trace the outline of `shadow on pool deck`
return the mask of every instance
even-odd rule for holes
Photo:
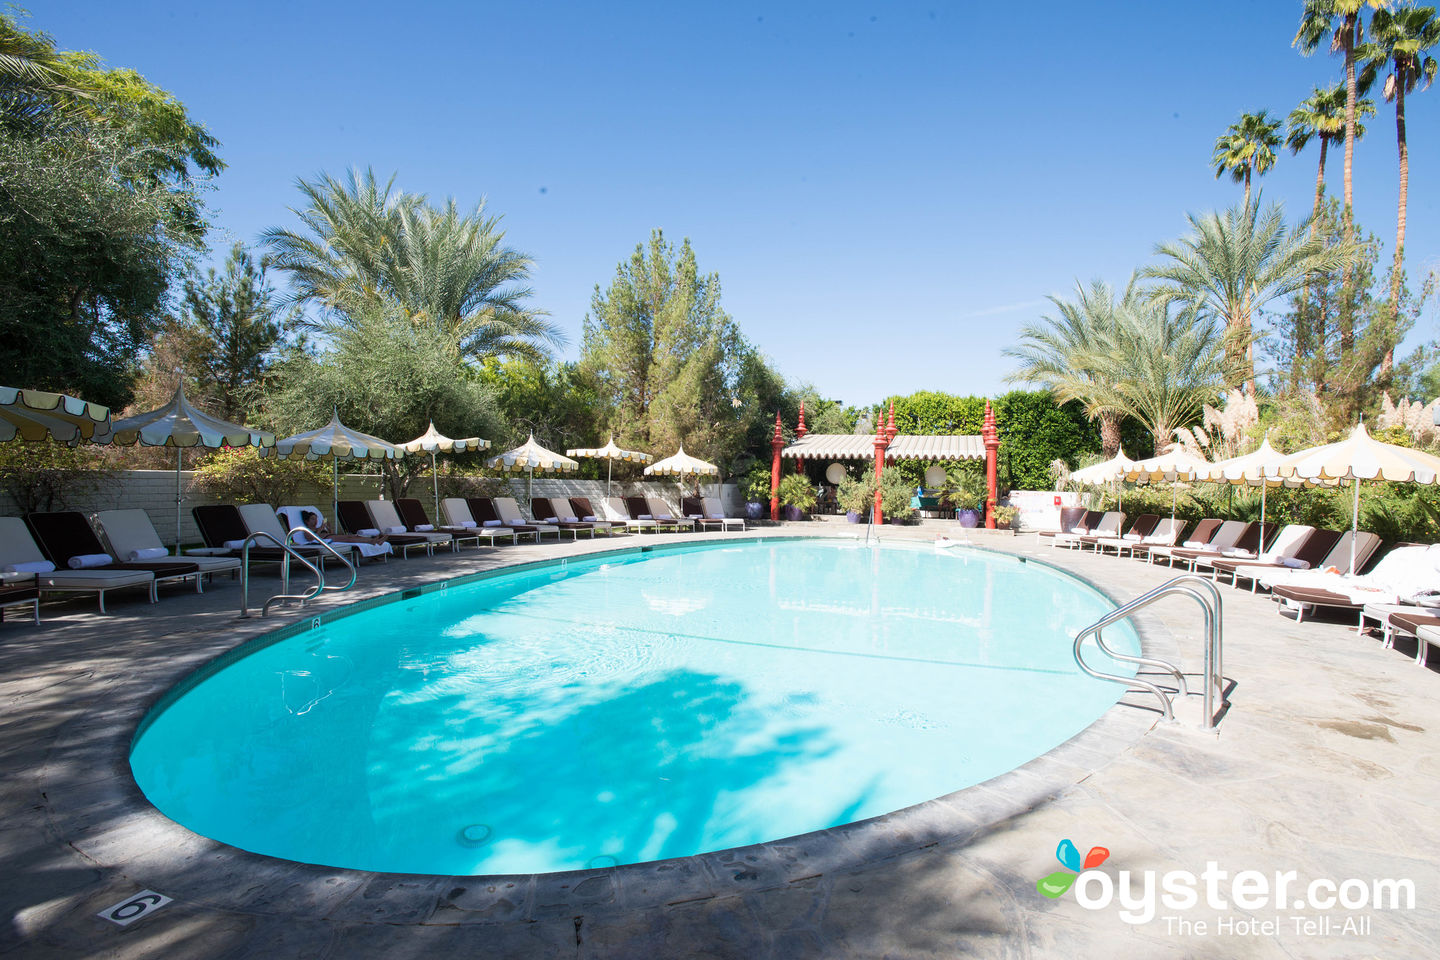
[[[1093,956],[1106,952],[1148,956],[1419,956],[1440,954],[1440,835],[1431,804],[1440,791],[1440,734],[1431,718],[1440,676],[1338,624],[1289,622],[1266,599],[1226,592],[1226,674],[1238,684],[1218,737],[1197,731],[1195,702],[1184,705],[1182,724],[1154,726],[1153,698],[1129,697],[1080,738],[998,780],[868,822],[740,850],[600,871],[500,878],[414,877],[317,868],[244,853],[187,832],[152,810],[130,780],[125,750],[139,716],[180,676],[245,639],[304,616],[292,610],[263,622],[235,620],[239,589],[224,581],[201,597],[169,591],[158,606],[116,598],[111,617],[100,617],[82,602],[45,606],[43,626],[0,623],[0,754],[4,875],[0,897],[8,917],[0,948],[27,957],[431,957],[445,951],[501,957]],[[1067,836],[1082,850],[1100,844],[1112,850],[1106,871],[1200,870],[1212,859],[1224,869],[1296,870],[1302,878],[1409,877],[1417,887],[1417,910],[1375,912],[1367,938],[1306,938],[1285,922],[1277,935],[1199,938],[1168,933],[1161,919],[1133,927],[1110,911],[1085,911],[1070,894],[1052,902],[1036,893],[1035,880],[1057,869],[1054,847]],[[362,592],[381,592],[503,562],[604,549],[603,543],[477,551],[362,569]],[[1028,537],[974,535],[985,546],[1053,561],[1123,598],[1166,580],[1160,568],[1045,549]],[[1146,638],[1198,674],[1202,644],[1191,608],[1167,601],[1144,618]],[[124,929],[97,918],[95,913],[149,887],[176,900]],[[1202,906],[1193,918],[1216,919]]]

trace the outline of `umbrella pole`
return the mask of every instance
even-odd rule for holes
[[[1178,484],[1172,484],[1172,514],[1171,518],[1172,522],[1172,527],[1174,522],[1176,513],[1176,508],[1178,500]]]
[[[436,461],[436,452],[431,450],[432,468],[432,475],[434,495],[434,514],[435,522],[440,523],[440,513],[438,491],[438,475]]]
[[[613,458],[607,457],[607,477],[606,498],[608,499],[611,495],[611,480],[613,469]]]
[[[530,516],[534,518],[533,503],[533,466],[527,468],[527,486],[526,491],[527,507],[530,512]]]
[[[1353,478],[1354,489],[1352,513],[1352,534],[1350,568],[1350,576],[1357,575],[1358,571],[1355,570],[1356,540],[1358,536],[1358,519],[1359,477]]]
[[[176,502],[175,513],[176,519],[175,532],[175,552],[176,556],[181,556],[181,527],[182,505],[182,449],[177,446],[176,451]]]
[[[332,454],[332,523],[334,524],[331,529],[338,532],[340,528],[338,517],[338,457]],[[288,561],[286,566],[288,570]]]
[[[1262,477],[1261,488],[1262,486],[1262,510],[1260,522],[1261,522],[1262,534],[1265,522],[1267,486]]]

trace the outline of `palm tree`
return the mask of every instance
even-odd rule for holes
[[[1336,141],[1343,140],[1345,128],[1345,88],[1338,83],[1328,89],[1318,87],[1290,113],[1287,123],[1286,145],[1294,155],[1306,148],[1312,139],[1319,141],[1320,149],[1316,182],[1315,199],[1311,217],[1312,233],[1321,208],[1329,146]],[[1375,105],[1370,99],[1361,99],[1356,106],[1357,117],[1367,117],[1375,114]],[[1363,138],[1365,130],[1363,124],[1356,122],[1355,140]]]
[[[1176,429],[1196,422],[1205,405],[1231,385],[1235,369],[1227,357],[1225,330],[1223,324],[1190,308],[1173,310],[1163,297],[1130,297],[1118,306],[1109,366],[1118,374],[1112,385],[1120,397],[1123,411],[1150,429],[1156,455],[1174,442]]]
[[[531,258],[504,245],[498,218],[485,217],[483,202],[472,215],[462,215],[452,200],[439,210],[426,203],[423,197],[394,190],[393,179],[381,184],[371,170],[354,170],[346,183],[323,174],[317,180],[297,182],[309,205],[295,212],[306,228],[303,232],[274,227],[263,234],[275,267],[291,273],[294,302],[320,308],[319,326],[348,323],[356,314],[377,309],[403,312],[413,323],[442,334],[457,354],[476,359],[494,356],[541,357],[564,337],[541,313],[521,305],[531,292],[524,284],[534,263]]]
[[[1022,325],[1017,344],[1002,352],[1020,362],[1019,369],[1007,376],[1008,381],[1035,383],[1053,391],[1057,402],[1079,401],[1090,419],[1099,421],[1103,455],[1112,458],[1120,448],[1120,422],[1125,400],[1113,387],[1119,372],[1109,366],[1115,338],[1117,302],[1113,289],[1097,279],[1088,289],[1077,283],[1074,301],[1048,296],[1059,316],[1043,316],[1038,323]],[[1134,277],[1119,300],[1120,304],[1136,297]]]
[[[1312,55],[1327,36],[1331,38],[1330,51],[1343,53],[1345,76],[1345,138],[1342,217],[1344,226],[1344,240],[1347,245],[1354,243],[1352,175],[1354,145],[1357,138],[1357,104],[1362,91],[1357,79],[1355,50],[1363,38],[1363,26],[1360,20],[1360,12],[1366,8],[1377,10],[1388,7],[1390,0],[1305,0],[1300,27],[1292,43],[1307,56]],[[1352,285],[1353,269],[1347,265],[1342,272],[1342,295],[1339,321],[1342,358],[1347,359],[1353,347]]]
[[[37,123],[57,106],[62,106],[91,97],[92,91],[77,71],[97,68],[100,60],[92,54],[60,52],[56,49],[53,38],[42,32],[31,34],[23,30],[11,14],[0,13],[0,115],[5,121],[29,126]]]
[[[1229,172],[1234,183],[1244,183],[1244,205],[1249,206],[1252,174],[1260,177],[1274,165],[1276,158],[1275,150],[1280,144],[1279,129],[1282,121],[1268,117],[1268,111],[1263,110],[1257,114],[1243,114],[1238,122],[1231,125],[1225,134],[1216,140],[1212,161],[1215,166],[1217,179]]]
[[[1395,102],[1399,173],[1397,227],[1391,281],[1392,321],[1398,324],[1408,199],[1408,150],[1405,115],[1405,96],[1419,89],[1423,90],[1433,82],[1437,68],[1436,60],[1424,52],[1440,42],[1440,23],[1434,7],[1405,7],[1393,13],[1383,9],[1376,12],[1371,21],[1371,39],[1355,55],[1365,62],[1362,82],[1373,80],[1377,72],[1388,65],[1391,71],[1382,90],[1385,100]],[[1389,373],[1393,365],[1394,348],[1391,344],[1379,369],[1382,377]]]
[[[1318,140],[1320,146],[1314,202],[1310,222],[1310,237],[1314,239],[1323,203],[1328,148],[1333,143],[1343,139],[1345,127],[1345,87],[1338,83],[1328,88],[1317,88],[1290,113],[1287,122],[1286,146],[1295,154],[1306,148],[1312,139]],[[1310,312],[1310,286],[1308,282],[1301,292],[1296,309],[1296,343],[1301,346],[1323,341],[1322,330],[1323,316],[1314,316],[1316,324],[1312,327]],[[1358,100],[1356,112],[1359,117],[1370,117],[1375,111],[1375,104],[1369,98]],[[1292,365],[1292,388],[1298,388],[1301,367],[1298,362]],[[1356,140],[1363,138],[1365,129],[1358,121],[1355,128]]]
[[[1201,320],[1215,320],[1225,331],[1230,361],[1240,372],[1247,389],[1254,394],[1252,311],[1277,298],[1293,295],[1303,287],[1311,273],[1341,268],[1353,261],[1354,245],[1327,245],[1308,236],[1309,220],[1287,231],[1280,208],[1274,204],[1261,214],[1257,203],[1203,216],[1188,216],[1192,232],[1181,240],[1157,245],[1154,252],[1165,260],[1142,273],[1162,283],[1155,293],[1162,304],[1174,303],[1194,311]]]

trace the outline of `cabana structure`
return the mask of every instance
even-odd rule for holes
[[[997,498],[997,460],[1000,443],[994,414],[987,400],[981,435],[900,435],[895,427],[893,401],[890,407],[888,425],[882,415],[874,437],[860,434],[811,434],[805,426],[803,404],[800,412],[796,442],[787,446],[783,439],[781,418],[777,412],[775,433],[772,439],[771,520],[779,520],[778,492],[782,458],[795,459],[797,472],[803,470],[805,460],[874,460],[876,481],[882,478],[885,464],[903,460],[917,460],[941,462],[984,459],[986,463],[987,491],[986,528],[995,528],[994,514]],[[874,509],[876,522],[882,522],[880,491],[876,491]]]

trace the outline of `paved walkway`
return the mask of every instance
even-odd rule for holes
[[[1197,730],[1198,696],[1183,706],[1178,724],[1157,724],[1152,697],[1130,696],[1074,741],[1003,778],[864,824],[726,853],[599,871],[531,877],[407,877],[318,868],[254,856],[190,834],[152,810],[130,780],[125,752],[137,721],[165,690],[194,667],[253,636],[333,606],[331,601],[261,620],[237,621],[238,586],[224,581],[200,596],[168,591],[158,606],[116,596],[107,617],[83,601],[45,606],[43,626],[0,623],[0,901],[8,921],[0,933],[0,953],[26,957],[689,957],[1219,956],[1230,957],[1440,956],[1440,828],[1432,810],[1440,789],[1440,730],[1432,721],[1440,675],[1338,623],[1292,623],[1270,601],[1226,588],[1226,675],[1235,683],[1218,736]],[[1098,876],[1053,901],[1037,894],[1035,880],[1061,868],[1053,855],[1061,838],[1111,851],[1100,872],[1139,895],[1145,872],[1224,870],[1296,871],[1287,900],[1313,880],[1409,879],[1417,892],[1415,910],[1293,908],[1293,904],[1212,907],[1203,899],[1188,910],[1160,905],[1148,923],[1125,923],[1120,902],[1088,910],[1076,898],[1104,893]],[[604,549],[605,542],[467,552],[364,568],[358,594],[368,596],[508,563]],[[1165,581],[1164,568],[1046,549],[1033,538],[981,533],[976,544],[1055,562],[1123,600]],[[1147,650],[1180,657],[1192,678],[1200,673],[1202,648],[1193,607],[1174,599],[1140,620]],[[96,913],[150,888],[174,900],[125,928],[102,920]],[[810,523],[778,532],[848,534],[844,525]],[[896,530],[896,535],[934,536],[932,527]]]

